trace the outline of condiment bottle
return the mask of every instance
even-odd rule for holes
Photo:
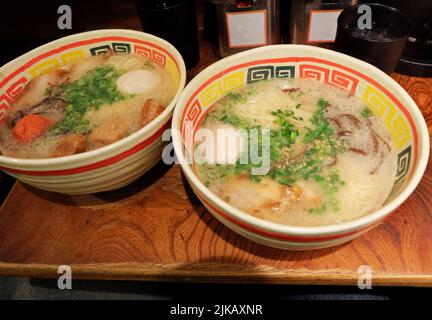
[[[223,57],[245,50],[256,47],[280,43],[279,4],[279,0],[230,0],[226,1],[220,0],[207,0],[207,13],[206,17],[213,17],[217,27],[217,32],[210,32],[214,48],[219,57]],[[207,27],[213,24],[206,22]]]
[[[293,0],[290,6],[286,6],[281,14],[283,23],[289,23],[289,29],[284,24],[281,28],[289,31],[283,35],[284,43],[305,44],[314,45],[328,48],[332,48],[335,39],[337,27],[337,18],[344,8],[356,4],[359,0]],[[288,15],[291,19],[286,19]]]

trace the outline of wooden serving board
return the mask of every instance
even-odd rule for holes
[[[68,196],[42,191],[17,183],[0,210],[0,274],[33,277],[57,277],[58,265],[72,265],[73,278],[98,279],[117,279],[157,281],[241,282],[256,283],[337,284],[356,284],[359,276],[358,268],[363,265],[369,265],[373,272],[373,285],[432,286],[432,162],[430,161],[425,176],[416,191],[395,213],[376,228],[350,243],[333,248],[304,252],[285,251],[259,245],[240,236],[226,228],[208,213],[190,189],[178,166],[168,167],[161,163],[133,184],[120,190],[101,194],[82,196]],[[414,97],[432,129],[432,79],[426,79],[395,75],[395,79]],[[216,59],[207,43],[201,49],[202,64],[190,72],[190,77]]]

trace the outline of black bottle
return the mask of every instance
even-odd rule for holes
[[[188,69],[196,65],[199,60],[199,48],[197,34],[197,24],[194,0],[136,0],[136,6],[144,31],[162,38],[169,42],[178,49],[183,58]]]

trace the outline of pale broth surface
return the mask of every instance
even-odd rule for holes
[[[273,79],[252,84],[229,95],[214,105],[201,127],[216,133],[219,128],[239,131],[252,128],[271,129],[271,157],[270,170],[266,175],[254,176],[251,172],[251,166],[239,164],[239,157],[248,143],[237,143],[233,151],[233,145],[223,152],[237,158],[237,163],[208,163],[209,154],[221,152],[223,143],[216,140],[209,149],[206,141],[196,141],[196,153],[205,160],[195,165],[196,172],[209,189],[229,204],[256,217],[283,224],[298,226],[314,226],[338,224],[364,216],[382,207],[392,189],[396,167],[395,147],[389,131],[381,120],[356,97],[341,89],[311,80],[289,79]],[[239,139],[234,132],[231,137]]]
[[[96,149],[115,142],[135,132],[147,124],[163,111],[175,95],[176,87],[165,69],[145,57],[133,54],[110,53],[87,58],[38,77],[31,80],[18,98],[11,107],[9,112],[0,124],[0,154],[11,157],[39,159],[66,156]],[[41,128],[40,123],[47,125]]]

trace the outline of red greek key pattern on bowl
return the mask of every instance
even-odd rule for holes
[[[5,112],[9,109],[10,106],[15,100],[19,95],[22,90],[24,89],[26,84],[27,84],[28,80],[25,76],[22,76],[15,82],[7,88],[4,94],[0,96],[0,121],[4,116]]]
[[[350,75],[345,72],[340,71],[336,69],[331,69],[320,66],[309,64],[299,64],[299,70],[300,78],[307,79],[311,79],[334,85],[350,92],[352,96],[356,91],[359,81],[358,79]]]
[[[317,81],[321,81],[327,83],[329,80],[329,76],[330,70],[327,68],[322,67],[314,65],[306,64],[301,64],[299,67],[300,74],[300,78],[307,79],[312,79]]]
[[[150,48],[142,46],[135,46],[134,49],[134,53],[140,55],[144,56],[150,59],[151,58],[151,54],[152,50]]]
[[[135,46],[134,49],[135,54],[141,55],[146,57],[152,61],[164,67],[166,66],[166,56],[162,53],[156,50],[147,47],[141,46]]]
[[[183,128],[184,129],[183,134],[183,135],[185,139],[185,144],[186,146],[189,150],[191,152],[193,148],[194,131],[198,124],[200,119],[203,112],[202,107],[199,101],[197,100],[196,99],[189,109],[186,115],[185,124]]]
[[[192,105],[187,114],[187,120],[193,123],[194,127],[196,125],[199,118],[202,113],[202,107],[197,99]]]

